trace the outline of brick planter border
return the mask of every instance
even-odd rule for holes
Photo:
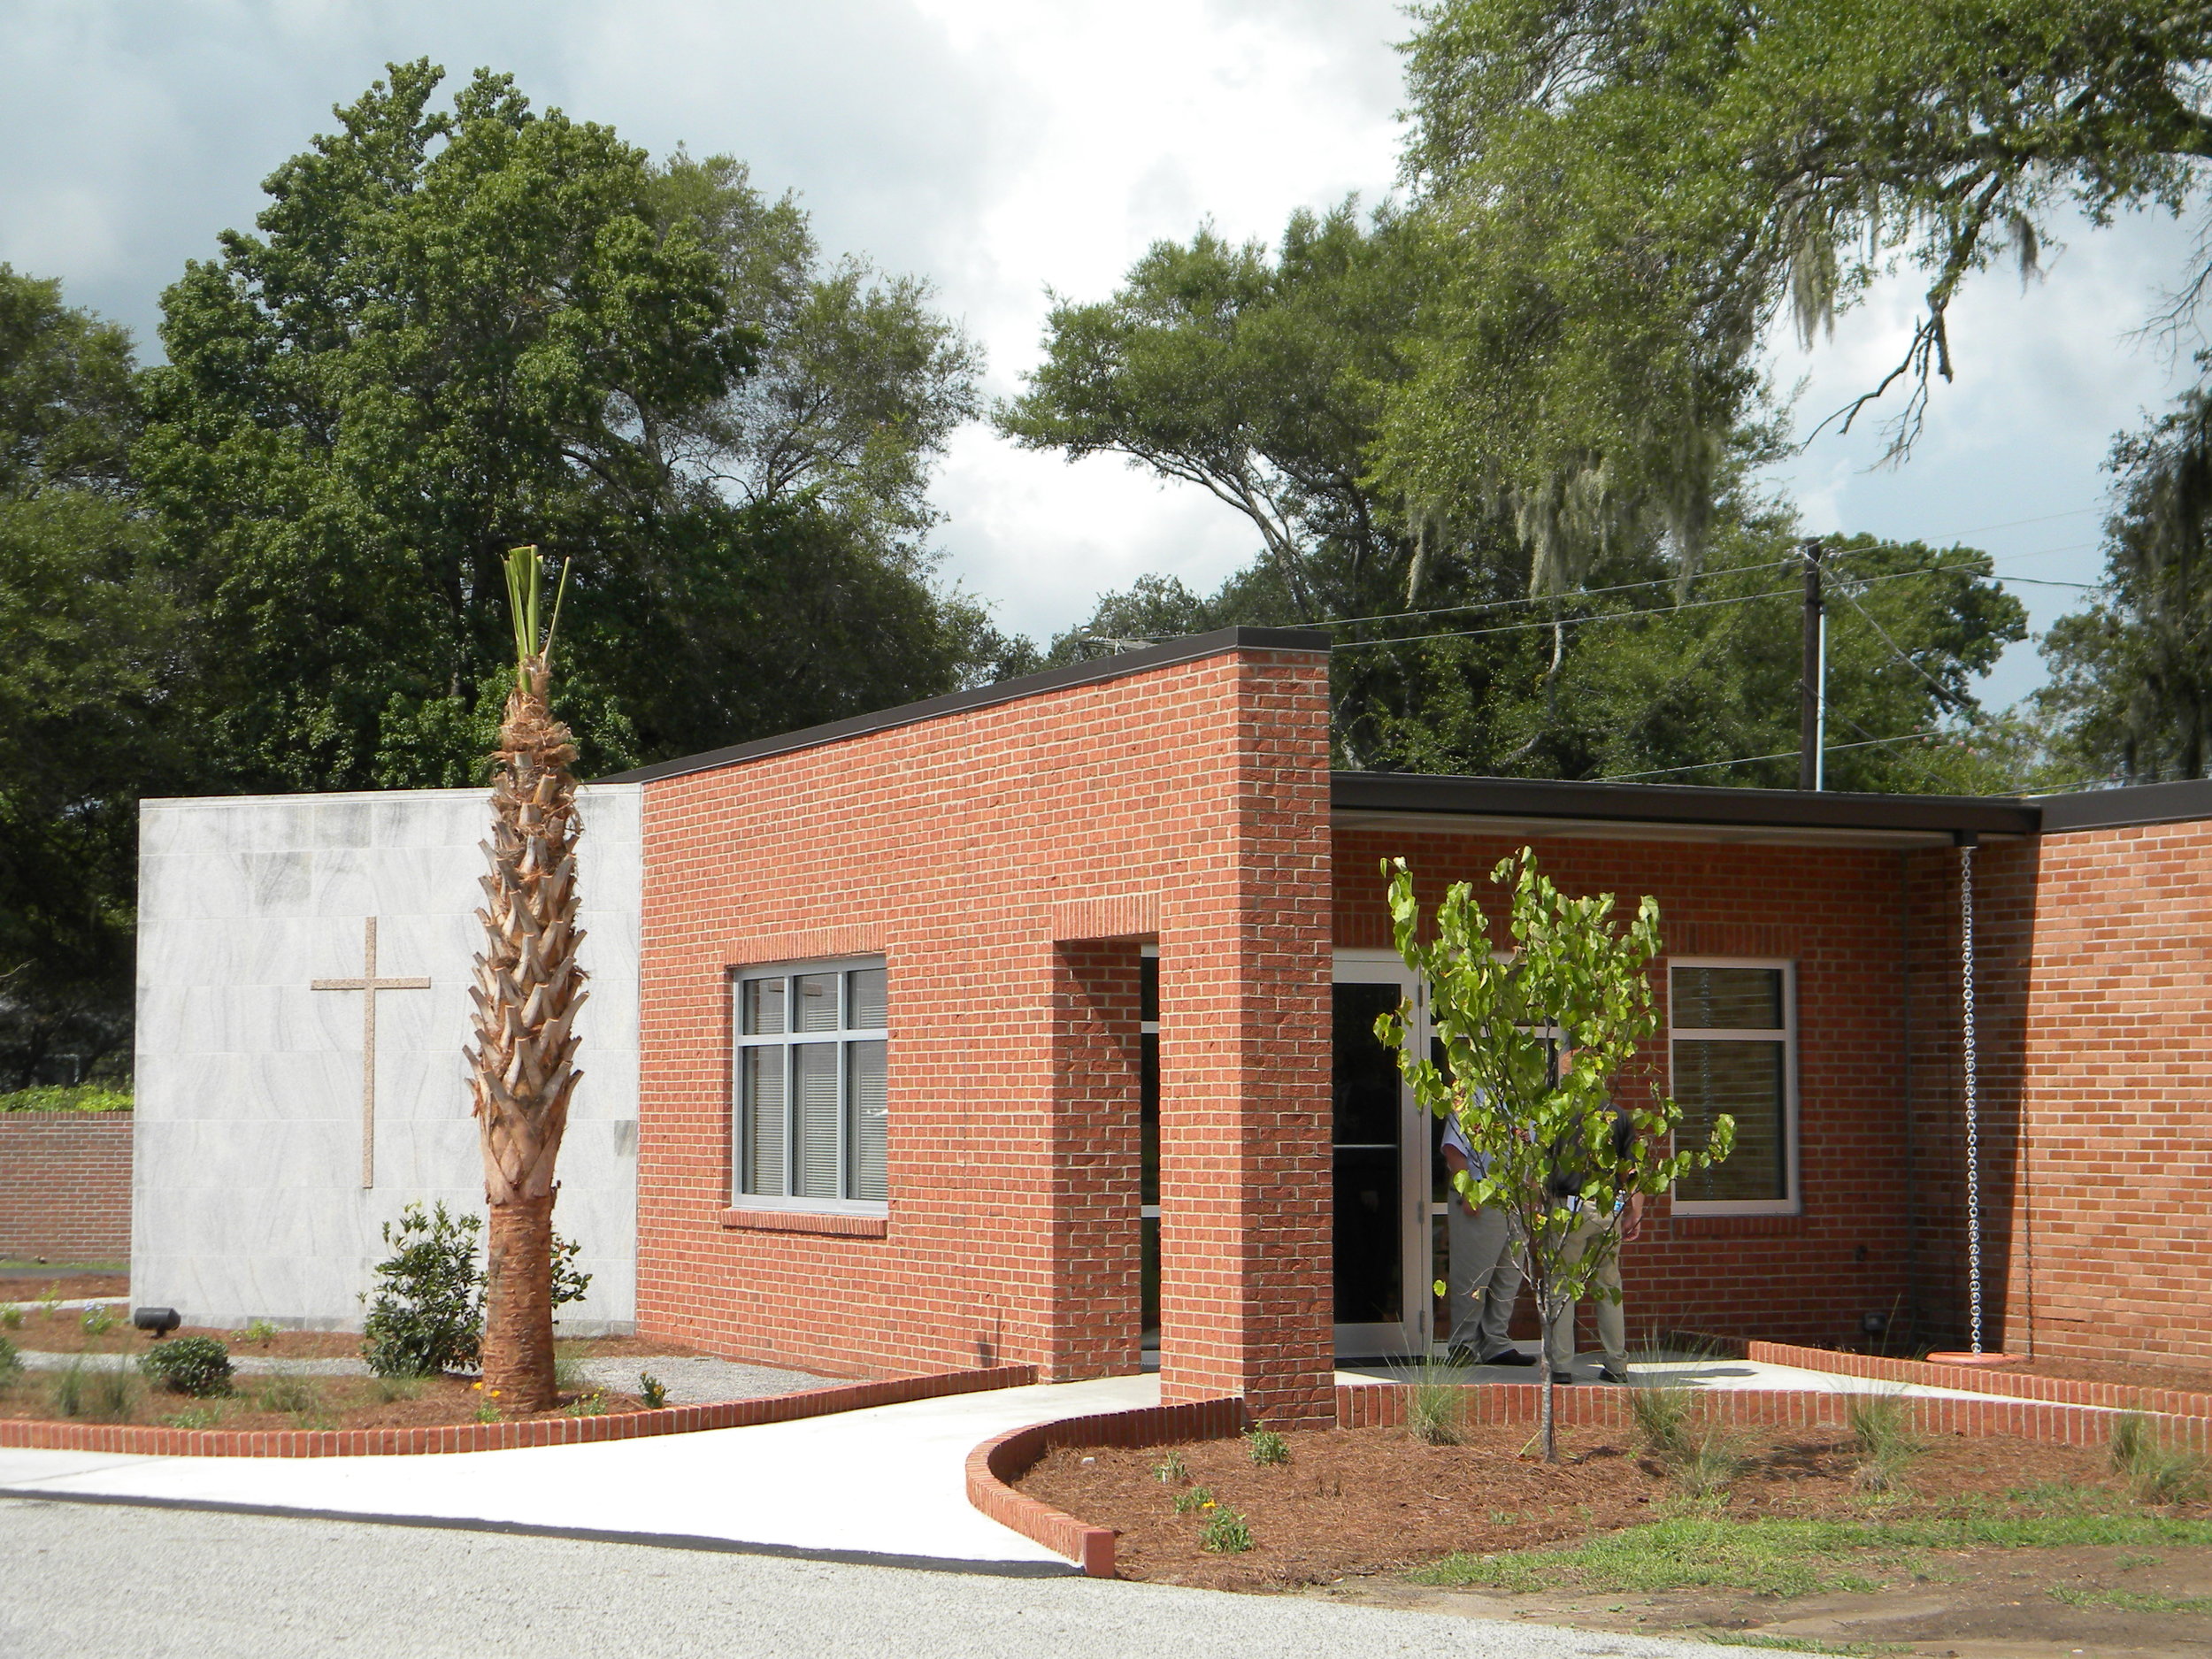
[[[2118,1410],[2132,1410],[2185,1418],[2212,1418],[2212,1392],[2193,1392],[2006,1373],[2002,1371],[1847,1353],[1754,1340],[1743,1345],[1747,1359],[1844,1375],[1960,1390],[2002,1397]]]
[[[989,1517],[1070,1560],[1089,1577],[1110,1578],[1115,1575],[1116,1534],[1022,1494],[1013,1486],[1053,1448],[1083,1446],[1141,1447],[1233,1437],[1252,1421],[1241,1400],[1231,1398],[1064,1419],[1009,1432],[975,1448],[967,1459],[966,1488],[971,1504]],[[2000,1398],[1964,1399],[1912,1397],[1905,1401],[1916,1429],[1924,1433],[1980,1436],[2003,1434],[2048,1443],[2093,1447],[2108,1442],[2116,1413],[2085,1403]],[[1711,1390],[1698,1394],[1697,1409],[1706,1422],[1743,1426],[1844,1427],[1852,1395],[1807,1390]],[[1405,1384],[1337,1385],[1336,1426],[1348,1429],[1400,1425],[1405,1421],[1411,1388]],[[1479,1425],[1533,1425],[1540,1418],[1541,1384],[1466,1385],[1468,1421]],[[1562,1426],[1619,1426],[1632,1421],[1628,1389],[1575,1385],[1555,1391],[1555,1411]],[[2174,1440],[2202,1449],[2212,1447],[2212,1418],[2177,1417],[2169,1425]]]
[[[712,1404],[575,1417],[535,1418],[519,1422],[354,1430],[188,1430],[152,1426],[0,1418],[0,1448],[172,1455],[297,1458],[460,1453],[602,1442],[788,1421],[908,1402],[1030,1385],[1037,1379],[1034,1366],[1015,1365],[852,1384]]]
[[[967,1495],[972,1505],[990,1518],[1075,1563],[1087,1577],[1114,1578],[1116,1532],[1082,1521],[1015,1489],[1013,1485],[1053,1448],[1071,1446],[1141,1447],[1195,1440],[1226,1439],[1242,1432],[1249,1422],[1242,1399],[1226,1398],[1193,1403],[1139,1409],[1060,1420],[1015,1430],[986,1441],[969,1455],[966,1468]]]

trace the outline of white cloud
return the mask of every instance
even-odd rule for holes
[[[72,295],[150,335],[160,288],[260,207],[259,181],[395,59],[427,55],[460,76],[480,64],[513,71],[532,98],[607,123],[659,154],[679,143],[745,157],[763,188],[798,189],[827,249],[926,275],[989,351],[991,390],[1008,396],[1037,358],[1048,287],[1077,298],[1102,296],[1153,239],[1186,236],[1205,218],[1228,236],[1272,238],[1294,207],[1387,192],[1394,179],[1402,12],[1389,0],[1130,0],[1116,4],[1021,0],[634,0],[617,7],[576,0],[0,0],[0,259],[66,280]],[[2025,295],[2002,273],[1979,278],[1953,311],[1959,383],[1939,390],[1922,448],[1903,470],[1868,472],[1880,446],[1873,430],[1822,438],[1777,477],[1802,501],[1809,526],[1979,543],[2019,575],[2093,576],[2108,442],[2186,378],[2156,352],[2127,342],[2185,255],[2186,234],[2162,220],[2135,220],[2102,234],[2078,227]],[[1098,592],[1156,569],[1207,588],[1256,550],[1242,519],[1192,488],[1159,486],[1108,459],[1074,465],[1018,451],[978,428],[960,435],[939,485],[949,571],[1022,630],[1046,634],[1080,616]],[[1811,374],[1801,409],[1816,418],[1885,371],[1901,344],[1917,283],[1900,280],[1844,320],[1832,344],[1778,355],[1783,382]],[[2032,651],[2016,648],[2000,673],[2001,697],[2024,690],[2038,674]],[[2040,625],[2069,605],[2070,589],[2024,588]]]

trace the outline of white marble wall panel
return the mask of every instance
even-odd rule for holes
[[[149,802],[142,807],[132,1296],[135,1304],[176,1306],[190,1322],[236,1326],[256,1317],[316,1328],[357,1328],[374,1264],[388,1254],[380,1232],[411,1202],[482,1214],[481,1170],[463,1059],[489,798],[480,790]],[[630,1328],[634,1321],[641,799],[636,786],[590,786],[582,790],[579,877],[591,997],[579,1020],[583,1071],[563,1150],[556,1230],[580,1241],[592,1289],[562,1325],[580,1333]],[[312,980],[361,977],[365,918],[378,918],[380,978],[428,977],[431,987],[379,993],[374,1185],[360,1185],[363,993],[312,990]]]

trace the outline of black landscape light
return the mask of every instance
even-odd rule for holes
[[[132,1322],[136,1330],[152,1333],[157,1340],[182,1324],[180,1314],[173,1308],[139,1308],[134,1311]]]

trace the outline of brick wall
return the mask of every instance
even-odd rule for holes
[[[2057,833],[2042,838],[2035,876],[2032,948],[2024,964],[2026,1009],[2017,1164],[2008,1185],[2024,1247],[2006,1258],[2005,1346],[2058,1356],[2133,1358],[2212,1366],[2212,1282],[2204,1240],[2212,1230],[2212,822]]]
[[[1330,1420],[1326,669],[1322,653],[1242,649],[646,785],[638,1305],[641,1331],[838,1373],[1033,1362],[1055,1379],[1130,1368],[1137,1348],[1135,963],[1139,941],[1156,939],[1162,964],[1162,1386],[1171,1402],[1241,1394],[1271,1419]],[[888,1224],[828,1232],[759,1210],[732,1210],[730,972],[746,964],[864,951],[887,957],[891,1024]]]
[[[1787,1217],[1676,1217],[1663,1201],[1648,1211],[1644,1234],[1623,1252],[1623,1279],[1632,1344],[1664,1327],[1826,1342],[1859,1340],[1863,1314],[1905,1310],[1913,1294],[1908,1210],[1911,1177],[1904,1100],[1906,918],[1902,856],[1889,850],[1548,838],[1535,843],[1542,869],[1571,894],[1613,891],[1627,910],[1645,894],[1658,899],[1663,945],[1671,956],[1784,958],[1797,964],[1801,1213]],[[1387,947],[1391,940],[1378,862],[1386,856],[1407,858],[1426,912],[1455,879],[1472,882],[1497,939],[1506,936],[1505,891],[1487,881],[1490,869],[1522,844],[1518,840],[1363,828],[1339,833],[1336,847],[1336,939],[1340,947]],[[1629,1083],[1664,1081],[1663,1038]],[[1655,970],[1655,995],[1664,1022],[1666,974]],[[1524,1329],[1535,1330],[1524,1300]]]
[[[51,1262],[127,1261],[130,1254],[133,1117],[119,1113],[0,1113],[0,1256],[48,1259]]]

